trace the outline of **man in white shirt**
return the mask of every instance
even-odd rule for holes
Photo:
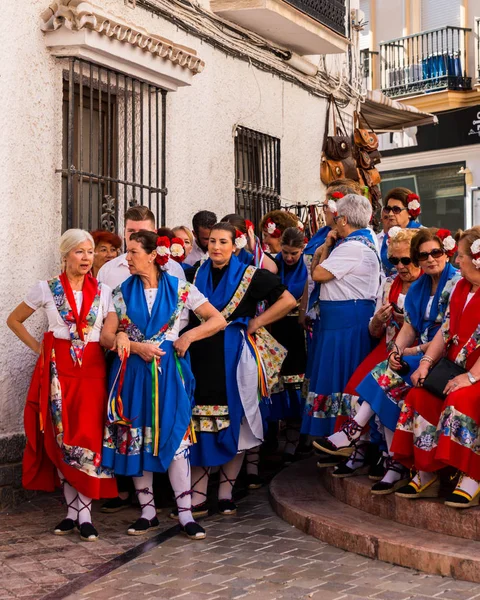
[[[205,210],[195,214],[192,220],[194,238],[193,247],[190,253],[186,259],[185,264],[192,266],[204,258],[208,257],[208,244],[211,228],[217,223],[217,217],[213,212]]]
[[[125,217],[125,242],[128,242],[131,234],[141,230],[156,231],[155,218],[152,212],[146,206],[134,206],[127,210]],[[125,253],[108,262],[99,270],[97,278],[99,282],[104,283],[109,286],[112,290],[123,283],[130,275],[126,258]],[[169,260],[166,266],[166,271],[181,280],[185,280],[185,274],[183,268],[173,260]]]

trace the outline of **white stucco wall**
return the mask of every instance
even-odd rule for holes
[[[48,0],[21,1],[9,0],[3,5],[1,62],[2,66],[0,93],[0,156],[3,178],[2,219],[0,238],[4,250],[0,278],[0,434],[23,431],[22,414],[27,387],[35,359],[4,325],[10,310],[20,302],[28,288],[37,280],[55,275],[58,269],[57,246],[61,230],[61,176],[54,171],[61,167],[62,125],[62,61],[52,58],[46,50],[38,16],[48,5]],[[319,199],[322,188],[319,177],[319,164],[325,114],[325,101],[314,97],[298,87],[251,67],[249,63],[231,58],[179,30],[175,26],[139,9],[128,9],[122,0],[102,0],[103,7],[163,36],[196,49],[206,63],[205,71],[194,78],[192,86],[168,95],[167,138],[167,183],[169,191],[167,199],[167,221],[168,225],[189,224],[195,211],[207,208],[216,212],[219,217],[234,210],[234,156],[233,125],[240,124],[281,138],[281,164],[282,196],[288,201],[310,202]],[[28,328],[39,336],[44,321],[36,315],[28,321]]]

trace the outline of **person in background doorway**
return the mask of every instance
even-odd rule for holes
[[[172,230],[176,237],[182,239],[184,243],[185,253],[185,257],[186,259],[193,249],[194,237],[192,231],[184,225],[180,225],[173,228]]]
[[[92,270],[92,275],[96,278],[101,267],[108,262],[118,257],[121,246],[121,238],[114,233],[104,230],[96,230],[91,233],[95,246],[94,258]]]
[[[194,240],[192,249],[184,264],[191,266],[195,265],[199,261],[208,258],[208,243],[211,229],[217,221],[216,214],[210,211],[205,210],[195,213],[192,221]]]

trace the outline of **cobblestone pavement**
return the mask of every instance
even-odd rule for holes
[[[381,600],[424,600],[435,598],[450,600],[480,599],[480,585],[427,575],[348,553],[323,543],[295,529],[278,518],[269,506],[267,490],[263,488],[240,500],[237,517],[212,516],[203,520],[208,536],[204,542],[192,542],[172,528],[173,522],[166,517],[166,511],[160,515],[161,531],[169,530],[170,539],[161,538],[161,545],[155,545],[157,531],[150,534],[152,548],[129,562],[111,570],[131,548],[146,540],[125,535],[126,526],[138,515],[134,508],[113,515],[95,514],[95,521],[101,534],[101,540],[96,543],[81,543],[77,534],[58,538],[50,532],[62,513],[57,496],[40,497],[9,513],[0,512],[0,600],[19,598],[30,600],[50,599],[87,600],[104,600],[133,597],[159,600],[179,598],[187,600],[225,600],[235,599],[262,600],[311,598],[321,600],[359,600],[366,598]],[[71,593],[71,586],[79,584],[78,591]],[[102,569],[106,575],[95,578]]]

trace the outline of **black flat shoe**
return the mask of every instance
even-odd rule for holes
[[[480,501],[480,495],[478,491],[473,497],[466,492],[460,489],[456,489],[446,498],[444,504],[447,506],[458,509],[463,509],[479,505]]]
[[[354,449],[353,443],[342,447],[338,447],[334,444],[326,437],[322,437],[317,439],[313,441],[313,445],[316,449],[334,456],[345,457],[349,457],[352,453]]]
[[[235,515],[237,511],[237,505],[231,500],[224,499],[218,501],[218,509],[219,513],[223,515],[230,516]]]
[[[334,456],[322,453],[320,453],[317,458],[317,462],[316,464],[319,469],[330,467],[335,467],[339,465],[343,460],[339,457]]]
[[[117,497],[109,500],[104,503],[101,507],[100,511],[104,513],[115,513],[120,511],[126,508],[128,508],[132,505],[132,501],[130,497],[124,499]]]
[[[380,481],[385,475],[386,470],[385,467],[385,457],[381,456],[376,463],[371,465],[369,469],[368,476],[370,480],[376,481]]]
[[[361,465],[354,469],[348,466],[346,461],[337,466],[333,471],[332,476],[338,478],[344,478],[363,475],[367,473],[369,469],[368,465]]]
[[[91,542],[96,542],[99,537],[98,533],[93,524],[89,522],[85,522],[80,525],[79,528],[80,533],[80,537],[82,541]]]
[[[194,518],[198,518],[202,517],[207,516],[209,511],[207,501],[203,502],[203,503],[193,506],[191,511]],[[178,520],[179,516],[178,506],[176,507],[169,513],[169,518],[174,520]]]
[[[76,526],[76,521],[69,518],[65,518],[55,527],[54,532],[55,535],[66,535],[71,533],[75,530]]]
[[[157,517],[152,518],[154,519],[149,520],[145,518],[140,518],[131,525],[127,531],[128,535],[138,536],[146,534],[150,530],[157,529],[159,526],[159,522]]]
[[[403,478],[395,482],[390,483],[379,481],[373,485],[371,489],[371,493],[375,495],[388,495],[393,493],[405,486],[405,484],[409,480]]]
[[[261,477],[257,474],[247,474],[246,476],[246,480],[247,488],[250,489],[259,489],[263,484],[264,483]]]
[[[204,529],[196,522],[193,521],[188,523],[184,526],[182,526],[182,532],[189,538],[193,540],[200,540],[205,539],[206,533]]]

